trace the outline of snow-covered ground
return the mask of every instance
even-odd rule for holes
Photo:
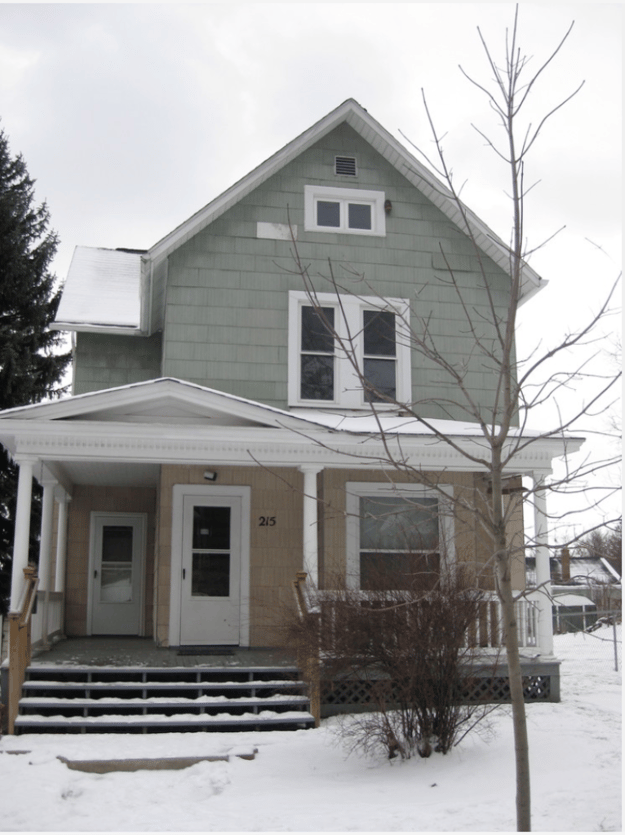
[[[7,831],[511,831],[515,829],[515,796],[511,718],[502,710],[493,721],[494,738],[468,737],[448,755],[401,762],[347,755],[335,736],[336,720],[328,720],[317,730],[266,733],[69,736],[27,735],[0,739],[0,830]],[[621,675],[615,672],[610,628],[588,635],[556,636],[556,655],[562,659],[562,701],[558,704],[531,704],[528,709],[532,772],[533,830],[538,831],[621,831]],[[180,771],[144,771],[96,775],[71,770],[57,758],[88,759],[190,756],[248,751],[259,749],[253,762],[233,757],[227,762],[204,762]],[[11,751],[29,752],[10,756]]]

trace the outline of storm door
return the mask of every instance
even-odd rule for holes
[[[192,495],[184,498],[183,521],[180,645],[238,645],[240,640],[241,568],[241,499],[233,497],[218,497],[206,498]]]
[[[141,635],[141,617],[143,609],[143,575],[145,527],[144,516],[125,514],[92,514],[92,546],[90,595],[91,607],[91,634],[116,635]]]

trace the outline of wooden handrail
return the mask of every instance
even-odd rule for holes
[[[315,651],[304,638],[303,645],[298,648],[298,665],[308,686],[310,703],[310,711],[315,719],[315,727],[319,727],[321,715],[320,694],[320,663],[318,647]],[[312,614],[317,614],[309,609],[305,588],[307,577],[307,572],[299,570],[293,583],[294,593],[299,616],[302,620]]]
[[[307,572],[303,571],[298,571],[296,574],[296,578],[293,582],[293,585],[296,602],[300,618],[303,618],[307,612],[307,606],[305,596],[303,590],[303,586],[306,581],[307,576]]]
[[[31,659],[31,619],[39,580],[36,567],[28,566],[24,571],[26,583],[18,611],[9,613],[9,674],[7,708],[8,733],[13,734],[19,707],[19,703],[27,668]]]

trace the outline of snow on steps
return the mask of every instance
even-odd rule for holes
[[[157,732],[295,729],[315,726],[304,684],[296,669],[280,667],[176,667],[158,668],[136,667],[54,666],[36,665],[29,668],[15,725],[15,733],[153,733]]]

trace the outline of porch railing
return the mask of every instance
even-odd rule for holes
[[[9,670],[7,700],[7,728],[9,734],[13,734],[15,721],[17,717],[20,698],[27,668],[30,662],[32,649],[31,630],[31,623],[33,610],[35,603],[38,583],[37,568],[30,566],[24,569],[26,583],[21,601],[17,611],[10,612],[8,616],[9,624]]]
[[[490,649],[499,649],[505,646],[503,624],[502,605],[495,592],[484,592],[483,597],[478,603],[478,616],[475,622],[465,631],[464,646],[473,648]],[[539,646],[538,619],[539,615],[538,600],[538,592],[530,591],[516,602],[515,607],[519,648],[535,648]],[[306,572],[298,572],[294,586],[298,608],[301,616],[306,612],[311,613],[310,596],[307,592],[306,581]],[[333,619],[333,603],[336,598],[336,593],[329,591],[317,591],[315,597],[320,605],[318,616]],[[379,594],[362,591],[359,596],[364,603],[379,598]]]

